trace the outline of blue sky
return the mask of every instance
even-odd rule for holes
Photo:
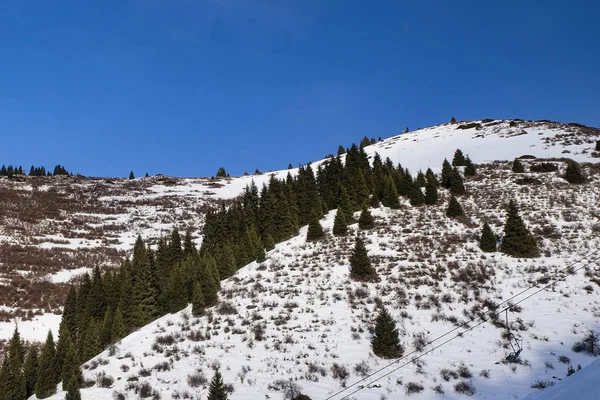
[[[161,173],[178,176],[210,176],[222,165],[232,174],[279,169],[316,160],[366,136],[386,138],[408,128],[412,129],[446,122],[454,115],[458,120],[492,118],[546,119],[600,126],[600,5],[595,1],[459,1],[251,0],[104,0],[100,2],[28,0],[0,2],[0,164],[65,165],[70,171],[95,176],[126,176],[132,169],[137,175]]]

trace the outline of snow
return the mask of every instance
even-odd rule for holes
[[[15,323],[18,328],[21,338],[26,341],[31,342],[45,342],[49,330],[52,331],[55,339],[58,337],[58,329],[62,316],[50,313],[46,313],[41,315],[37,315],[31,320],[24,321],[19,318],[10,322],[0,322],[0,340],[7,340],[11,338],[15,328]]]
[[[563,400],[567,399],[586,400],[600,400],[600,393],[598,390],[598,377],[600,377],[600,360],[596,360],[586,367],[570,376],[563,379],[554,385],[541,391],[531,393],[522,400]]]
[[[86,273],[91,273],[92,269],[87,267],[83,267],[70,270],[62,270],[55,273],[46,275],[45,279],[53,283],[66,283],[70,281],[74,278],[78,276],[84,275]]]

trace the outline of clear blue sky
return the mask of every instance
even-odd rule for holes
[[[404,130],[447,122],[453,114],[459,120],[489,118],[547,119],[600,126],[600,5],[595,1],[518,0],[492,1],[224,0],[139,0],[65,1],[29,0],[0,2],[0,164],[44,165],[51,168],[59,162],[71,171],[93,176],[126,176],[132,169],[137,175],[161,173],[178,176],[213,176],[221,165],[232,174],[284,168],[320,158],[364,137],[389,137]]]

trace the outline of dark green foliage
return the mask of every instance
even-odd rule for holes
[[[62,175],[69,175],[69,173],[65,168],[65,167],[60,165],[56,165],[54,169],[53,175],[55,176]]]
[[[66,356],[64,360],[62,368],[61,373],[62,386],[63,390],[68,390],[68,385],[73,377],[79,377],[79,362],[75,345],[71,342],[67,351]]]
[[[354,249],[350,259],[351,270],[350,275],[351,278],[358,281],[371,281],[377,279],[377,274],[375,270],[372,266],[366,249],[363,241],[360,236],[356,236]]]
[[[27,392],[26,379],[23,371],[24,355],[24,348],[17,328],[15,328],[13,335],[8,344],[2,366],[2,370],[0,373],[0,398],[4,398],[12,400],[25,400],[27,396]]]
[[[452,115],[450,122],[451,124],[455,124],[457,122],[455,117],[453,116]]]
[[[101,339],[101,335],[102,323],[95,320],[91,320],[85,332],[84,342],[80,344],[81,354],[81,360],[86,361],[96,356],[102,349]]]
[[[36,396],[40,399],[46,398],[54,393],[56,388],[56,385],[59,381],[61,372],[57,366],[56,353],[54,341],[51,331],[49,332],[45,343],[42,348],[39,360],[38,373],[35,390]]]
[[[217,172],[216,175],[216,177],[218,177],[222,178],[227,176],[227,174],[224,167],[220,167]]]
[[[595,147],[595,151],[600,151],[600,140],[597,140],[596,143]]]
[[[414,184],[413,182],[412,188],[410,194],[410,201],[411,205],[417,207],[422,205],[425,204],[425,197],[422,190],[420,186],[415,182]]]
[[[354,207],[351,205],[349,196],[346,188],[342,185],[340,192],[339,200],[338,205],[338,210],[342,211],[344,215],[344,220],[348,223],[353,223],[353,215]]]
[[[110,342],[120,339],[124,337],[129,333],[124,324],[123,316],[120,308],[117,308],[114,314],[112,327],[111,332],[111,338]]]
[[[271,235],[267,235],[264,242],[265,250],[268,251],[272,250],[275,248],[275,244],[272,236]]]
[[[465,190],[463,179],[459,172],[458,168],[454,167],[452,170],[452,175],[450,188],[450,192],[454,195],[462,195],[466,193],[466,188]]]
[[[507,217],[504,228],[504,234],[500,248],[501,251],[506,254],[515,257],[536,257],[538,254],[538,250],[536,241],[527,228],[520,215],[515,201],[511,200],[509,204]]]
[[[209,387],[209,391],[207,400],[227,400],[228,398],[227,393],[225,389],[222,377],[219,370],[217,369],[212,379]]]
[[[135,179],[135,175],[134,175],[133,171],[130,171],[129,178],[131,180]]]
[[[466,161],[464,173],[465,176],[475,176],[477,172],[475,166],[469,157],[467,155],[466,160]]]
[[[341,236],[346,234],[348,230],[344,214],[341,209],[338,208],[337,212],[336,213],[332,230],[332,233],[337,236]]]
[[[400,208],[399,197],[394,180],[390,177],[386,177],[385,182],[384,193],[383,197],[381,201],[384,206],[394,209]]]
[[[72,340],[70,334],[64,325],[61,325],[59,332],[59,337],[56,346],[56,352],[57,368],[62,371],[62,366],[67,353],[68,349],[72,344]]]
[[[194,287],[194,291],[192,301],[192,314],[195,316],[199,316],[203,314],[205,309],[205,304],[204,297],[200,283],[196,283]]]
[[[420,187],[425,187],[426,183],[426,178],[425,174],[421,171],[419,171],[415,180],[415,183]]]
[[[316,241],[324,237],[324,232],[322,227],[320,223],[317,219],[313,219],[309,224],[308,226],[307,237],[307,241]]]
[[[358,225],[361,230],[365,230],[372,229],[374,226],[374,219],[368,208],[363,208],[363,210],[362,210],[359,218]]]
[[[27,398],[34,394],[37,379],[38,369],[38,350],[37,346],[32,346],[29,350],[23,367],[26,385],[26,390]]]
[[[485,252],[495,252],[497,249],[497,238],[494,234],[491,228],[486,221],[483,226],[482,231],[480,238],[480,249]]]
[[[77,338],[77,291],[75,286],[71,285],[69,289],[65,303],[62,317],[61,321],[61,325],[64,325],[70,334],[71,338]]]
[[[371,341],[371,346],[374,354],[379,357],[387,359],[402,357],[404,351],[399,340],[399,334],[395,322],[386,309],[382,307],[380,312],[376,319],[375,324],[373,337]]]
[[[454,195],[452,195],[449,202],[446,212],[447,216],[452,218],[464,215],[462,207]]]
[[[345,154],[346,152],[345,148],[341,145],[338,148],[337,155],[339,156]]]
[[[67,386],[67,393],[65,397],[65,400],[81,400],[80,387],[81,384],[78,379],[77,376],[73,376],[70,380]]]
[[[580,164],[570,159],[567,163],[566,173],[564,178],[571,184],[580,184],[584,183],[586,179],[581,170]]]
[[[447,189],[449,189],[452,185],[453,169],[449,162],[445,159],[442,166],[441,179],[441,186]]]
[[[438,183],[437,179],[433,173],[429,168],[426,175],[426,183],[425,190],[424,203],[428,205],[433,205],[437,204],[438,198],[438,193],[437,186],[438,188]]]
[[[517,158],[515,158],[512,164],[512,172],[517,173],[524,173],[525,171],[524,167],[520,160]]]
[[[452,166],[456,167],[457,166],[466,166],[466,159],[463,153],[460,149],[457,149],[454,154],[454,156],[452,162]]]

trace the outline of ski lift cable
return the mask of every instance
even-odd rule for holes
[[[507,303],[533,289],[538,288],[538,290],[506,308],[510,308],[530,298],[536,294],[548,288],[565,279],[569,276],[588,266],[596,261],[600,260],[600,256],[593,259],[588,259],[590,257],[600,253],[600,248],[582,257],[578,260],[572,262],[563,268],[550,274],[549,279],[555,279],[553,282],[539,288],[536,284],[523,290],[498,304],[497,307]],[[395,368],[391,371],[368,383],[371,384],[385,377],[411,363],[418,359],[479,326],[488,320],[485,316],[499,315],[506,310],[504,309],[500,311],[489,311],[478,317],[481,321],[465,330],[441,343],[433,348],[417,356],[412,358],[407,362]],[[391,362],[372,373],[364,377],[360,380],[327,397],[325,400],[330,400],[339,395],[362,383],[366,382],[372,377],[415,354],[419,351],[414,350],[402,357]],[[472,321],[467,321],[426,343],[424,347],[428,346],[460,329],[469,325]],[[573,266],[582,262],[587,259],[587,263],[576,269],[569,271]],[[360,388],[338,400],[344,400],[349,396],[365,388],[360,386]],[[568,273],[561,277],[555,278],[553,277],[565,271]]]

